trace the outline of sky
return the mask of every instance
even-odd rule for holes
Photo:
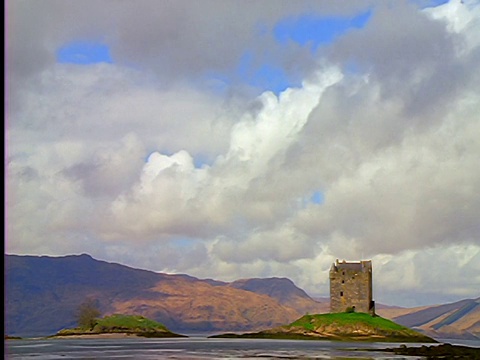
[[[86,253],[97,259],[142,269],[229,281],[245,278],[287,277],[312,296],[329,296],[329,268],[336,259],[351,261],[372,259],[375,302],[408,307],[443,303],[480,296],[480,4],[475,1],[368,0],[346,1],[143,0],[127,1],[103,0],[12,0],[6,2],[5,131],[5,254],[61,256]]]

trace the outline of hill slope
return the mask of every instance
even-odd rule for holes
[[[5,304],[6,310],[5,325],[7,330],[10,334],[25,333],[35,335],[45,335],[65,327],[75,327],[74,313],[81,303],[89,296],[99,300],[102,310],[106,310],[108,298],[124,298],[130,293],[143,294],[165,276],[142,270],[135,270],[122,265],[99,262],[87,255],[60,257],[56,258],[46,257],[6,255],[5,260]]]
[[[88,255],[78,255],[61,257],[5,255],[5,325],[9,335],[31,336],[52,334],[63,328],[71,328],[76,326],[75,312],[84,300],[91,297],[96,300],[102,314],[107,315],[117,313],[142,315],[164,324],[174,331],[197,331],[242,330],[258,329],[287,323],[304,314],[303,307],[308,305],[312,308],[322,305],[307,296],[303,298],[302,308],[298,309],[287,301],[281,304],[275,299],[265,294],[239,288],[225,283],[209,280],[201,280],[185,275],[171,275],[136,269],[121,265],[96,260]],[[302,292],[292,284],[289,291]],[[264,284],[268,284],[269,279],[264,279]]]
[[[402,315],[392,316],[393,320],[405,326],[417,329],[430,336],[438,338],[448,338],[452,339],[456,338],[477,340],[475,339],[480,339],[480,298],[475,299],[468,299],[448,304],[411,309],[407,309]],[[388,317],[388,311],[384,311],[383,315]]]
[[[323,313],[329,311],[329,301],[320,302],[313,299],[303,290],[299,288],[288,278],[275,278],[262,279],[260,278],[244,279],[231,282],[228,286],[253,292],[267,295],[277,300],[280,304],[295,308],[300,314],[311,313]]]

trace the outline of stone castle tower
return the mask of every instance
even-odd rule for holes
[[[344,312],[348,310],[367,313],[374,315],[375,311],[375,305],[373,300],[372,283],[372,261],[347,262],[344,260],[340,263],[338,259],[331,267],[330,272],[330,312]]]

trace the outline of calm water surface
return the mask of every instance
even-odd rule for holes
[[[389,347],[397,347],[401,344],[381,343],[351,343],[320,341],[245,339],[211,339],[204,337],[191,337],[187,338],[161,339],[132,338],[122,339],[55,339],[11,340],[5,341],[6,359],[33,359],[37,360],[56,359],[256,359],[261,358],[272,359],[417,359],[421,357],[394,356],[393,354],[374,350]],[[408,346],[419,346],[423,344],[408,344]],[[367,351],[354,350],[366,348],[371,349]]]

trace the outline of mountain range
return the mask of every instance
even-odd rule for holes
[[[480,340],[480,298],[474,299],[467,299],[447,304],[428,306],[413,308],[381,308],[376,311],[379,315],[391,319],[400,324],[417,330],[431,337],[439,339],[455,339]]]
[[[102,315],[119,314],[141,315],[159,322],[178,333],[238,331],[256,331],[289,323],[308,313],[315,314],[329,312],[329,299],[314,299],[287,278],[255,278],[226,282],[209,279],[200,279],[187,275],[173,275],[132,268],[127,266],[97,260],[86,254],[59,257],[10,255],[5,254],[5,334],[12,336],[38,336],[51,335],[64,328],[76,326],[76,311],[87,299],[94,300]],[[480,339],[480,297],[444,305],[410,308],[390,307],[379,305],[377,312],[381,315],[403,325],[417,329],[434,337]]]

